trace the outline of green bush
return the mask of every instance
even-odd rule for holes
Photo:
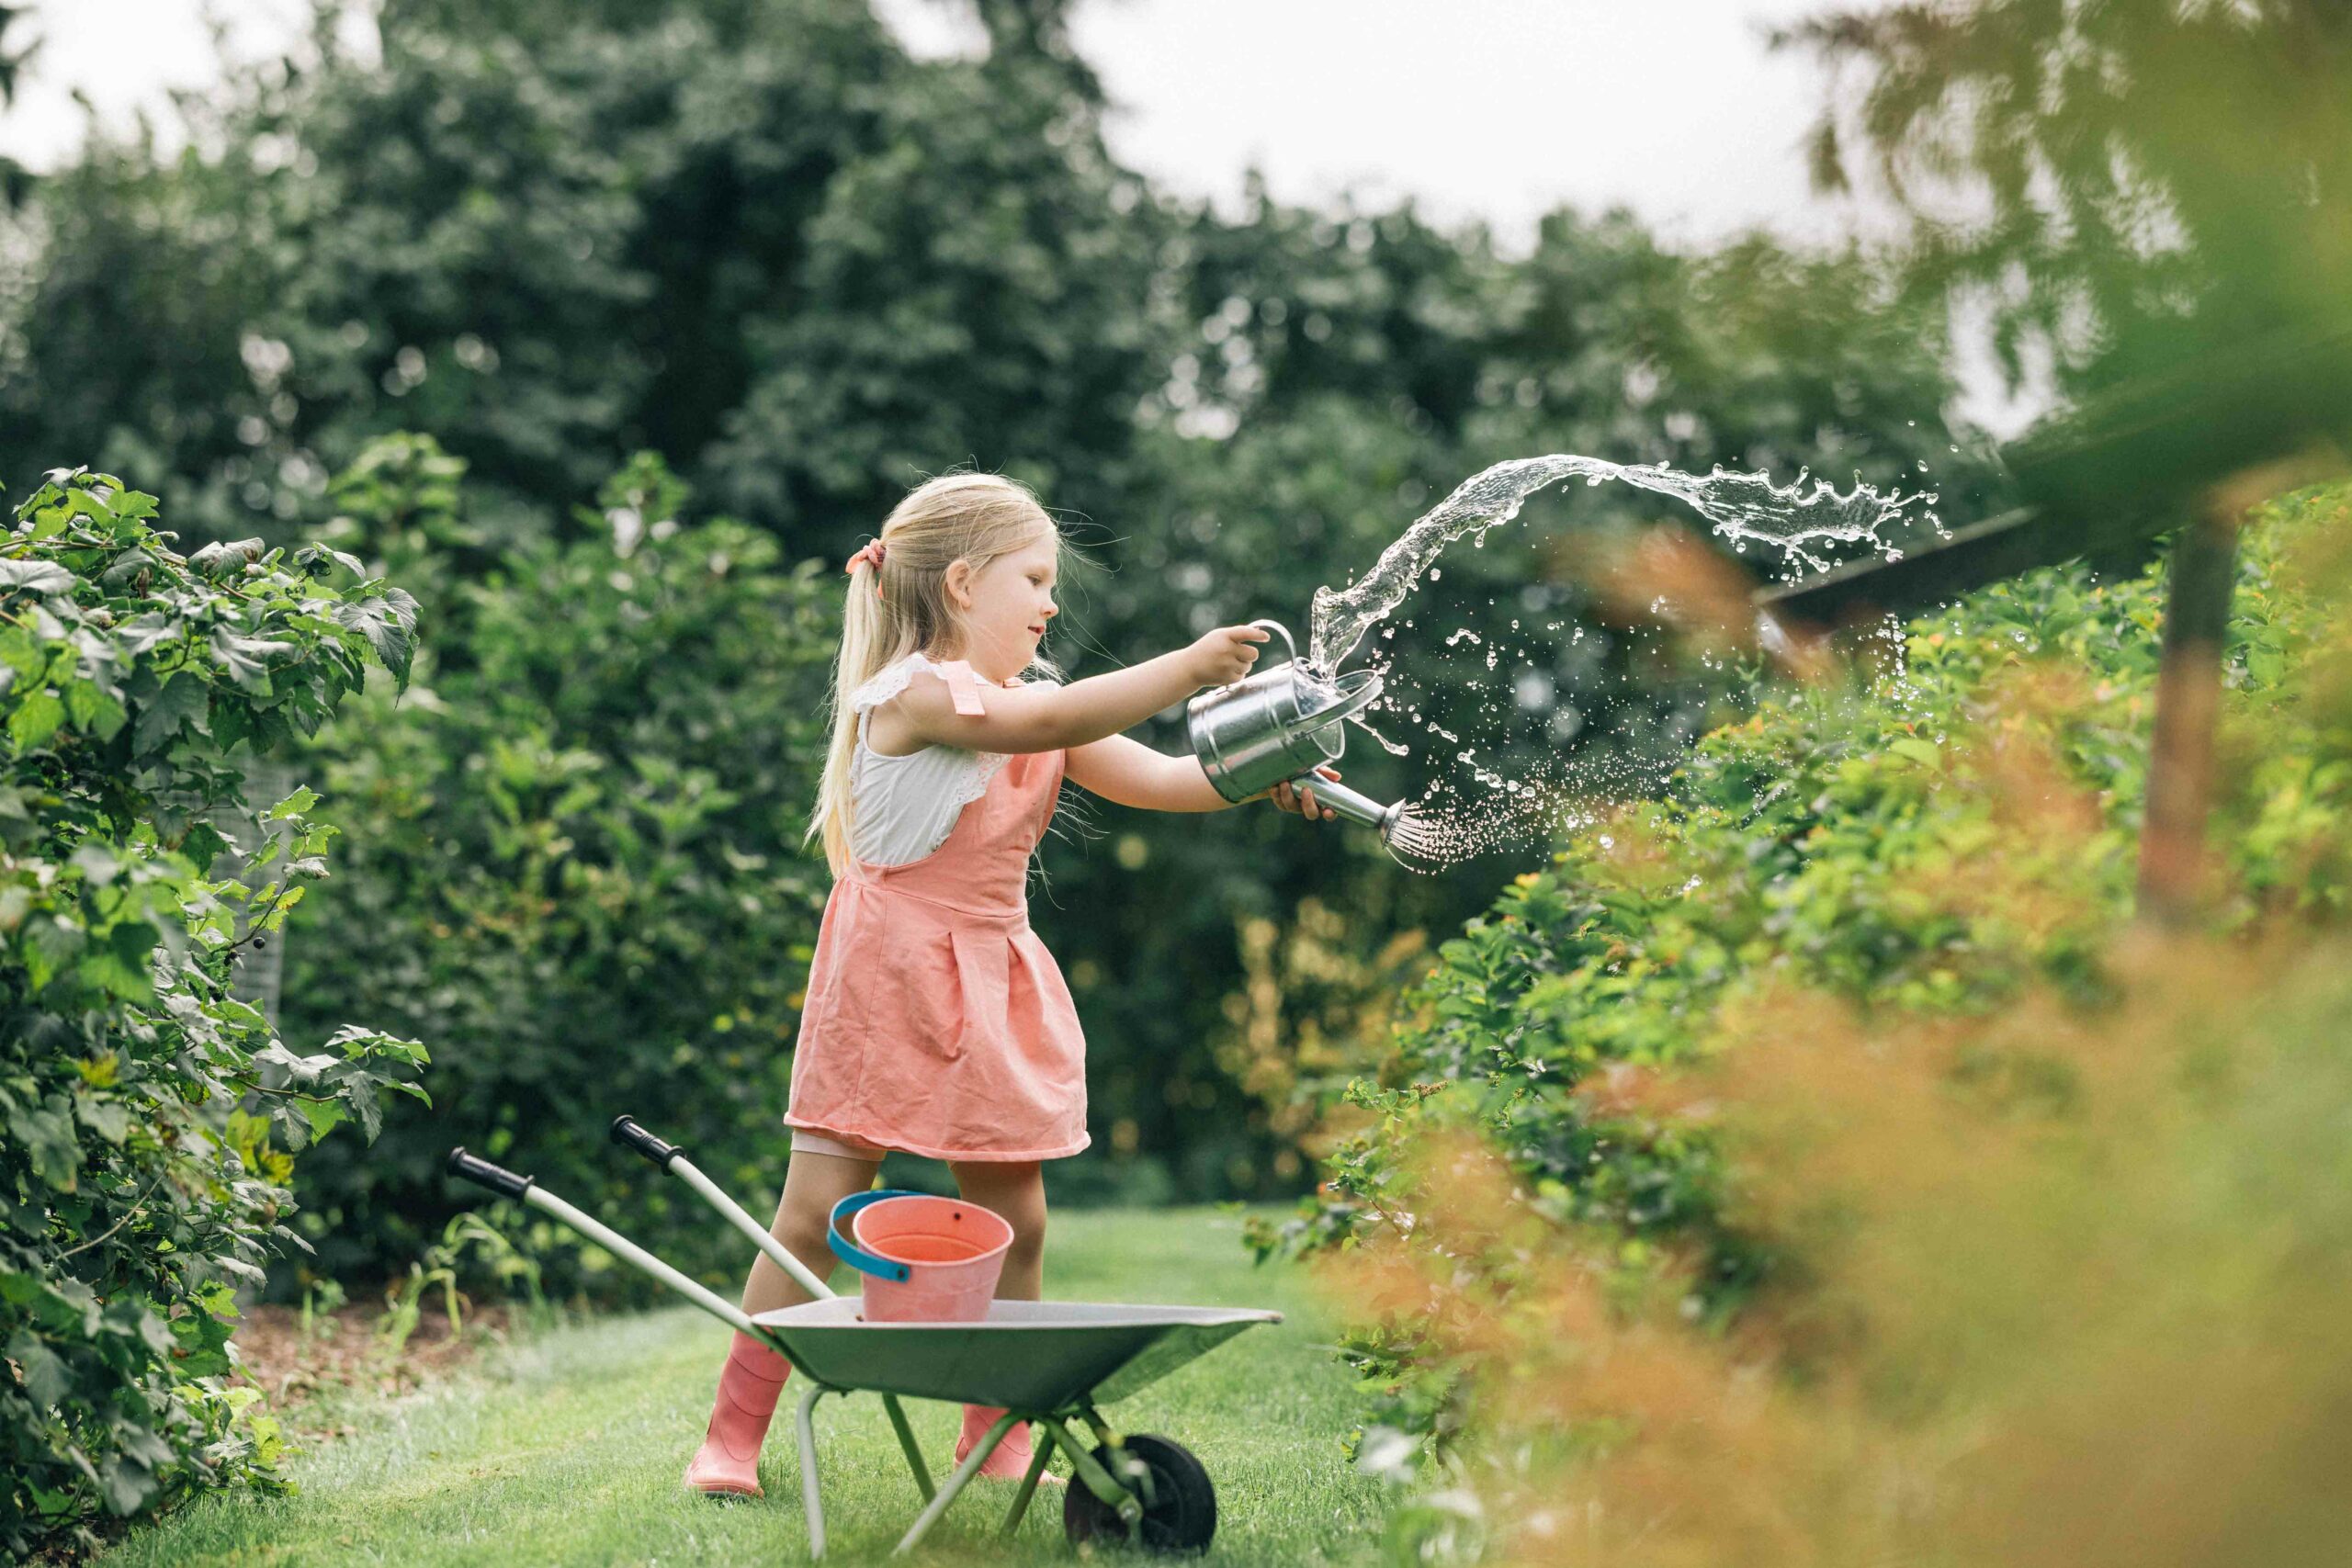
[[[385,1089],[422,1097],[408,1077],[426,1055],[415,1043],[345,1026],[308,1056],[289,1050],[262,1013],[230,992],[240,951],[264,945],[320,877],[333,827],[313,818],[308,788],[261,811],[244,796],[246,761],[319,728],[375,662],[405,677],[415,616],[409,596],[371,578],[333,585],[351,559],[322,549],[262,552],[258,539],[179,556],[153,525],[156,502],[107,475],[58,470],[18,510],[0,546],[0,1444],[8,1481],[0,1536],[13,1553],[81,1538],[100,1513],[128,1517],[202,1487],[275,1480],[279,1440],[251,1390],[227,1390],[235,1292],[263,1280],[265,1260],[294,1246],[291,1156],[347,1119],[373,1136]],[[230,850],[245,875],[213,874]]]
[[[1411,991],[1387,1055],[1340,1092],[1356,1124],[1329,1152],[1324,1191],[1287,1224],[1256,1231],[1260,1248],[1344,1249],[1385,1230],[1425,1250],[1447,1246],[1446,1216],[1419,1212],[1409,1154],[1443,1128],[1474,1133],[1502,1156],[1536,1213],[1616,1239],[1618,1261],[1635,1276],[1668,1250],[1700,1258],[1686,1310],[1722,1322],[1772,1266],[1721,1213],[1718,1150],[1684,1120],[1653,1117],[1610,1093],[1612,1077],[1698,1060],[1741,1007],[1784,987],[1826,995],[1872,1018],[1981,1016],[2040,986],[2083,1008],[2109,995],[2106,949],[2130,912],[2158,651],[2162,571],[2102,583],[2081,567],[2044,570],[1975,593],[1905,628],[1899,662],[1864,685],[1768,694],[1751,718],[1705,737],[1665,798],[1619,812],[1566,845],[1551,869],[1520,876]],[[2325,919],[2346,904],[2352,781],[2344,739],[2301,700],[2329,667],[2306,656],[2324,616],[2280,569],[2282,540],[2309,549],[2348,505],[2340,489],[2298,497],[2246,535],[2227,653],[2226,795],[2214,833],[2230,863],[2220,923],[2237,928],[2275,908]],[[1454,1430],[1453,1369],[1423,1359],[1422,1326],[1408,1315],[1361,1325],[1350,1352],[1378,1391],[1377,1419],[1424,1435]]]
[[[607,1143],[606,1124],[626,1111],[690,1149],[704,1170],[748,1201],[780,1186],[790,1055],[827,875],[800,842],[826,739],[823,707],[836,637],[837,584],[815,562],[786,569],[772,538],[729,521],[680,522],[686,490],[649,457],[616,477],[573,543],[518,547],[465,587],[431,558],[467,541],[458,464],[423,437],[373,447],[337,492],[346,509],[334,535],[366,554],[412,562],[418,581],[453,583],[430,608],[439,634],[405,701],[371,691],[319,739],[319,773],[352,832],[350,860],[332,889],[305,905],[289,933],[286,992],[289,1021],[351,1007],[428,1039],[466,1043],[435,1065],[433,1105],[397,1107],[366,1158],[323,1159],[305,1176],[317,1268],[332,1277],[399,1269],[479,1195],[445,1188],[440,1159],[458,1142],[530,1173],[576,1201],[619,1216],[629,1233],[683,1267],[740,1273],[744,1250],[698,1201]]]

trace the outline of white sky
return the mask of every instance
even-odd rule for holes
[[[1351,187],[1373,202],[1411,194],[1440,218],[1484,217],[1508,239],[1522,239],[1552,206],[1627,204],[1670,235],[1702,241],[1758,221],[1804,237],[1829,235],[1843,214],[1808,197],[1798,143],[1821,97],[1820,72],[1807,60],[1767,51],[1758,28],[1822,8],[1827,0],[1084,0],[1076,17],[1077,39],[1118,106],[1110,134],[1121,158],[1176,189],[1232,200],[1253,162],[1283,197],[1320,200]],[[0,149],[41,167],[70,151],[80,132],[69,91],[79,84],[116,125],[143,105],[164,116],[168,86],[201,86],[214,78],[206,15],[217,17],[242,54],[288,43],[310,9],[304,0],[35,0],[28,32],[46,40],[16,106],[0,122]],[[953,0],[879,0],[878,8],[919,52],[957,48],[970,34],[969,12]]]
[[[1234,204],[1253,164],[1281,198],[1320,203],[1349,190],[1374,204],[1410,195],[1437,220],[1485,219],[1507,246],[1524,245],[1539,215],[1555,206],[1629,206],[1668,238],[1699,244],[1759,223],[1801,242],[1836,239],[1858,219],[1852,206],[1811,196],[1800,144],[1826,91],[1823,73],[1808,57],[1767,50],[1762,29],[1826,8],[1833,0],[1080,0],[1075,33],[1116,107],[1108,132],[1115,153],[1169,188]],[[125,126],[141,107],[168,119],[167,90],[215,81],[212,23],[241,55],[286,47],[311,11],[306,0],[36,0],[27,33],[45,40],[13,108],[0,118],[0,150],[41,168],[67,153],[81,136],[72,89],[82,86],[108,123]],[[967,0],[874,0],[912,51],[926,54],[968,48],[978,28]],[[2018,425],[2033,404],[2003,407],[1981,352],[1962,354],[1965,417],[1998,429]]]

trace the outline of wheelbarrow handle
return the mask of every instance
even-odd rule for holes
[[[639,1154],[660,1169],[668,1170],[673,1162],[682,1156],[684,1152],[679,1146],[662,1140],[638,1123],[633,1117],[625,1114],[616,1118],[609,1129],[611,1141]]]
[[[829,1220],[828,1241],[836,1257],[864,1273],[897,1281],[905,1281],[911,1276],[909,1265],[887,1259],[859,1247],[842,1232],[842,1223],[859,1210],[881,1200],[922,1195],[904,1190],[877,1189],[845,1196],[833,1207]]]
[[[461,1145],[451,1149],[445,1165],[447,1174],[480,1185],[501,1196],[517,1200],[524,1200],[535,1182],[535,1177],[519,1175],[472,1155]]]

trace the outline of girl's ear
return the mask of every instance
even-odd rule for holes
[[[971,585],[974,573],[970,562],[964,558],[958,558],[949,565],[943,576],[943,585],[949,599],[961,610],[969,611],[972,606]]]

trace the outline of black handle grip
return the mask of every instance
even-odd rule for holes
[[[650,1133],[628,1115],[620,1115],[610,1125],[610,1136],[614,1142],[639,1154],[659,1168],[667,1170],[672,1161],[682,1156],[684,1151]]]
[[[518,1175],[468,1153],[462,1145],[451,1150],[445,1166],[448,1174],[478,1184],[501,1196],[522,1200],[534,1182],[536,1178]]]

